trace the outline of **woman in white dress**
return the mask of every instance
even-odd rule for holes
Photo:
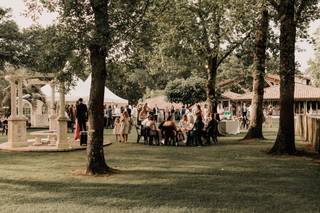
[[[126,143],[128,139],[128,136],[130,128],[130,118],[127,111],[124,111],[122,114],[120,119],[121,127],[120,129],[124,144],[125,143]]]

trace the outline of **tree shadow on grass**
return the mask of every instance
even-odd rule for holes
[[[315,152],[310,148],[306,147],[305,149],[298,149],[294,156],[301,157],[308,159],[315,163],[320,164],[320,154],[316,152]]]
[[[108,178],[105,179],[106,183],[98,183],[86,182],[81,180],[68,182],[33,180],[15,180],[7,178],[0,178],[0,190],[10,190],[11,187],[18,187],[22,193],[10,195],[8,198],[20,204],[30,203],[43,205],[47,203],[60,203],[69,202],[80,205],[94,205],[101,206],[106,208],[110,207],[129,208],[137,207],[154,208],[161,206],[166,206],[172,208],[204,208],[212,211],[222,209],[265,212],[269,211],[290,209],[303,210],[304,206],[309,203],[313,205],[313,208],[320,208],[320,204],[317,201],[320,189],[314,187],[319,181],[313,183],[306,179],[302,179],[302,174],[289,177],[289,171],[284,171],[273,175],[268,171],[221,171],[191,172],[184,171],[138,170],[132,170],[130,171],[123,171],[119,176],[127,176],[138,179],[148,177],[154,181],[139,184],[128,181],[124,184],[121,180],[116,183],[108,182]],[[167,178],[167,181],[155,183],[156,180],[162,180]],[[305,191],[301,193],[301,188],[298,184],[303,185]],[[39,194],[35,199],[32,194]]]

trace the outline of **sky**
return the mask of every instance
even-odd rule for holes
[[[32,19],[23,15],[26,11],[26,7],[24,1],[22,0],[0,0],[0,7],[8,8],[12,9],[11,13],[12,17],[17,23],[19,27],[23,28],[30,27],[33,23]],[[44,26],[46,26],[52,24],[54,19],[56,18],[56,14],[45,12],[39,18],[38,23]]]
[[[11,8],[12,8],[12,13],[11,11],[12,18],[16,21],[20,28],[23,28],[30,27],[33,23],[32,19],[24,16],[23,14],[26,10],[25,4],[24,4],[23,0],[0,0],[0,7]],[[308,43],[309,42],[303,41],[298,41],[296,46],[299,48],[296,48],[303,51],[297,51],[296,54],[296,59],[301,65],[301,70],[304,71],[306,70],[308,66],[308,62],[314,55],[314,53],[313,46]],[[46,26],[52,24],[56,16],[56,14],[45,12],[39,18],[38,23],[42,25],[42,26]],[[320,20],[318,20],[310,24],[309,33],[312,35],[316,30],[316,29],[320,27]]]

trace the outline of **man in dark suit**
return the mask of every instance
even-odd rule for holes
[[[76,115],[78,122],[79,128],[80,126],[80,131],[85,131],[87,130],[86,125],[86,124],[88,117],[88,111],[87,106],[83,103],[83,99],[81,97],[79,100],[79,103],[76,108]]]

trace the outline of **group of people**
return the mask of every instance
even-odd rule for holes
[[[126,143],[128,140],[128,134],[130,133],[132,125],[131,112],[135,110],[130,106],[122,107],[124,106],[118,107],[118,105],[110,105],[108,106],[104,105],[104,122],[105,128],[113,128],[113,133],[116,137],[117,142],[122,142]],[[80,136],[80,132],[86,132],[87,130],[88,113],[88,109],[82,98],[80,98],[75,105],[66,105],[66,115],[68,118],[68,127],[74,134],[74,140],[78,140]]]
[[[160,110],[158,106],[156,105],[152,108],[149,107],[147,102],[144,104],[139,104],[137,107],[137,117],[138,123],[147,118],[149,114],[153,115],[155,120],[160,123],[166,120],[169,116],[174,120],[178,121],[182,119],[185,114],[190,114],[190,113],[194,115],[198,112],[197,111],[201,110],[202,115],[203,119],[207,121],[208,117],[208,108],[206,104],[205,104],[203,108],[198,104],[194,106],[190,107],[186,107],[185,105],[182,105],[181,108],[175,108],[172,104],[171,107],[164,107],[166,108]]]
[[[187,145],[193,145],[200,146],[198,145],[210,144],[211,142],[216,143],[217,141],[216,137],[218,133],[217,127],[218,123],[216,119],[213,114],[209,113],[206,104],[203,109],[198,103],[194,108],[190,109],[184,107],[183,106],[179,112],[179,116],[175,113],[176,109],[166,113],[168,114],[166,116],[164,112],[164,120],[159,120],[158,116],[154,112],[158,109],[152,109],[148,107],[148,104],[144,104],[142,108],[140,109],[138,118],[137,119],[138,123],[142,126],[141,130],[145,132],[142,134],[147,141],[146,136],[150,135],[152,137],[157,136],[160,143],[158,144],[168,144],[170,139],[172,139],[176,142],[182,141]],[[177,117],[181,118],[177,126],[176,121],[175,121]],[[157,119],[159,122],[159,125],[157,125]]]
[[[133,125],[141,126],[144,134],[157,136],[161,143],[167,143],[166,138],[164,134],[164,130],[171,130],[175,132],[176,141],[182,141],[188,145],[202,145],[211,141],[215,142],[218,131],[218,122],[220,119],[221,113],[211,114],[206,104],[202,106],[199,104],[189,107],[183,106],[177,110],[173,105],[169,108],[161,109],[156,105],[152,108],[146,103],[135,106],[124,106],[112,105],[104,106],[104,119],[106,128],[112,128],[117,142],[124,143],[128,142],[128,136],[130,133]],[[75,129],[75,139],[79,139],[79,132],[87,130],[88,110],[81,97],[75,105],[66,105],[66,113],[69,117],[69,121],[68,125],[72,131]],[[240,120],[240,124],[243,128],[247,128],[249,125],[250,107],[245,104],[238,108],[232,106],[230,114],[230,119],[234,118]],[[273,108],[269,106],[268,108],[264,110],[266,117],[272,115]],[[239,114],[241,116],[234,116]]]
[[[221,116],[227,117],[218,110],[218,113],[214,115],[210,113],[206,104],[202,106],[198,104],[188,108],[184,105],[179,108],[173,106],[160,109],[156,104],[152,108],[146,103],[135,106],[104,105],[104,122],[105,128],[112,128],[117,141],[125,143],[128,141],[128,136],[130,133],[133,125],[140,126],[148,131],[147,134],[158,136],[160,141],[165,144],[166,140],[163,130],[170,129],[175,132],[176,140],[182,141],[188,145],[203,145],[203,137],[205,141],[216,140],[215,138],[208,138],[203,136],[216,136],[218,133],[217,126]],[[74,134],[75,140],[79,139],[81,131],[87,131],[88,111],[87,107],[84,103],[81,97],[74,105],[66,105],[66,115],[68,118],[68,127]],[[248,128],[249,124],[250,110],[250,106],[243,104],[244,105],[231,106],[229,119],[238,119],[242,128]],[[272,128],[272,121],[273,107],[270,105],[264,108],[265,125]],[[2,135],[8,134],[8,121],[3,116],[0,120],[0,128]]]
[[[117,104],[113,105],[108,105],[110,106],[104,105],[104,124],[105,128],[114,128],[114,125],[116,118],[120,118],[124,111],[126,111],[127,112],[129,117],[131,117],[132,113],[137,109],[133,106],[127,105],[126,107],[122,106],[118,106]]]
[[[0,124],[1,134],[4,135],[8,135],[8,121],[6,117],[4,116],[0,118]]]
[[[230,114],[231,119],[240,121],[240,128],[247,129],[249,128],[250,122],[251,109],[251,105],[245,103],[242,105],[232,105],[231,110],[231,116]],[[265,126],[269,128],[273,127],[272,126],[272,117],[274,110],[273,106],[272,105],[268,105],[263,108],[263,121]]]
[[[121,113],[120,112],[120,116],[115,118],[114,125],[113,133],[116,137],[116,141],[120,143],[127,143],[128,139],[128,135],[130,134],[132,126],[132,120],[130,115],[127,110],[126,110]]]
[[[65,111],[68,119],[68,129],[70,129],[72,133],[73,131],[74,133],[74,138],[75,140],[79,139],[80,135],[80,132],[85,131],[87,131],[88,112],[88,108],[87,107],[84,103],[82,98],[79,98],[75,105],[66,105]]]

